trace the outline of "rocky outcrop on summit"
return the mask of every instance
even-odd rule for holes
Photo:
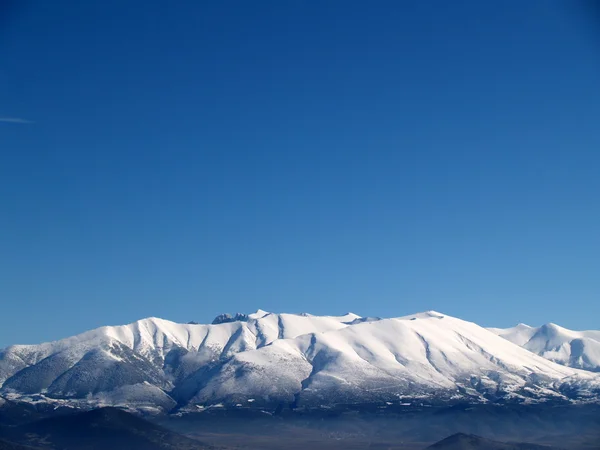
[[[229,314],[225,313],[226,314],[221,314],[216,317],[215,318],[212,322],[213,325],[224,323],[236,322],[237,321],[247,322],[249,318],[247,314],[237,313],[233,316]]]

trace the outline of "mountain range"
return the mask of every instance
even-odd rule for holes
[[[149,412],[174,412],[201,411],[207,408],[327,408],[339,404],[430,405],[461,403],[591,403],[600,400],[600,374],[595,372],[600,365],[600,331],[574,332],[551,324],[536,328],[521,325],[510,329],[486,329],[473,323],[432,311],[396,318],[363,318],[351,313],[340,316],[316,316],[308,314],[276,314],[260,310],[253,314],[223,315],[207,325],[193,323],[181,324],[155,318],[144,319],[128,325],[104,327],[62,340],[36,345],[15,345],[0,351],[0,401],[19,401],[82,408],[118,406]]]

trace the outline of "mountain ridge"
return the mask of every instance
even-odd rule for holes
[[[530,351],[550,360],[566,366],[592,371],[600,372],[600,331],[591,330],[583,331],[570,330],[553,323],[548,323],[538,327],[533,327],[523,324],[510,328],[487,328],[492,332]]]
[[[158,318],[146,318],[127,325],[103,327],[61,340],[35,345],[16,345],[0,350],[0,394],[8,398],[84,406],[119,406],[151,411],[196,410],[222,403],[226,408],[287,404],[297,407],[320,407],[335,404],[362,402],[468,401],[481,402],[597,401],[600,396],[600,375],[553,362],[510,341],[497,329],[486,329],[474,324],[433,310],[396,318],[364,318],[352,313],[339,316],[316,316],[308,314],[277,314],[259,310],[253,314],[224,317],[216,324],[180,324]]]

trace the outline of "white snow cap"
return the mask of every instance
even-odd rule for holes
[[[321,405],[325,398],[330,402],[363,402],[413,396],[453,398],[484,402],[500,396],[503,401],[544,401],[548,399],[573,400],[563,392],[571,392],[576,401],[600,401],[600,374],[592,372],[600,367],[600,331],[574,331],[550,324],[538,328],[521,325],[508,329],[490,329],[435,311],[428,311],[395,318],[361,317],[351,312],[338,316],[274,313],[258,309],[255,313],[226,317],[216,324],[181,324],[158,318],[148,318],[126,325],[102,327],[73,337],[38,345],[15,345],[0,352],[0,395],[46,395],[50,397],[84,399],[93,391],[92,401],[111,403],[123,398],[134,404],[168,409],[177,403],[191,406],[225,404],[235,398],[233,405],[267,398],[271,401],[296,401]]]

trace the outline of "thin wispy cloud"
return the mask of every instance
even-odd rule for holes
[[[2,123],[23,124],[32,124],[35,122],[28,120],[24,119],[15,117],[0,117],[0,122]]]

